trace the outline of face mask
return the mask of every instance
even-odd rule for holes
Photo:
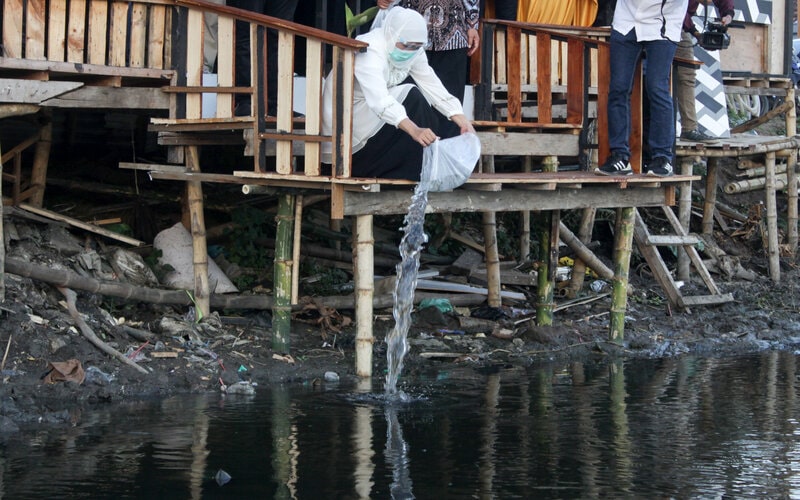
[[[391,52],[389,54],[389,58],[393,61],[399,63],[405,62],[411,59],[416,55],[418,51],[406,51],[396,48]]]

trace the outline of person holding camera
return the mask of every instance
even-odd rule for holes
[[[675,97],[680,116],[681,126],[680,138],[687,141],[701,142],[715,139],[698,129],[695,104],[696,67],[688,65],[676,65],[676,74]],[[697,13],[697,9],[701,2],[705,6],[714,4],[720,16],[720,22],[721,26],[727,26],[731,23],[734,13],[734,0],[693,0],[689,0],[687,11],[683,23],[683,29],[676,53],[676,57],[688,60],[694,60],[694,45],[702,41],[702,34],[695,25],[692,19]]]
[[[617,0],[610,38],[610,76],[607,115],[610,155],[594,172],[599,175],[631,175],[633,171],[629,162],[631,154],[629,140],[631,129],[631,94],[636,66],[643,52],[646,56],[645,87],[648,95],[649,131],[647,138],[651,160],[642,170],[649,175],[664,177],[673,174],[672,160],[675,137],[675,117],[670,88],[670,78],[673,58],[681,35],[682,23],[687,12],[688,0]]]

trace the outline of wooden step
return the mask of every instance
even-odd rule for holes
[[[681,299],[684,307],[704,305],[712,305],[732,302],[734,299],[733,294],[727,293],[725,294],[702,295],[692,296],[682,296]]]

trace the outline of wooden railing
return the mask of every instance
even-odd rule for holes
[[[603,161],[608,154],[606,107],[610,74],[609,30],[601,28],[585,28],[531,24],[490,19],[483,21],[481,55],[475,94],[475,121],[497,122],[509,128],[525,128],[587,132],[591,119],[596,119],[597,143],[584,146],[597,147],[599,160]],[[638,73],[632,99],[633,121],[634,132],[641,129],[641,94],[640,77]],[[631,148],[635,156],[641,152],[641,133],[632,133]]]

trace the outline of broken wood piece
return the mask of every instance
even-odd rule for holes
[[[96,336],[94,332],[82,318],[76,307],[76,292],[68,288],[62,287],[57,287],[66,299],[68,311],[72,319],[74,320],[82,334],[94,345],[107,354],[121,361],[125,364],[132,367],[141,373],[148,374],[148,371],[131,360],[118,351],[112,348]]]
[[[145,242],[116,233],[88,223],[44,209],[36,207],[32,205],[21,203],[19,208],[50,219],[68,224],[94,233],[106,237],[126,243],[133,246],[143,246]]]
[[[417,281],[417,289],[455,292],[462,293],[471,293],[475,294],[488,295],[488,289],[481,287],[475,287],[468,285],[421,279]],[[518,300],[528,300],[524,293],[501,290],[499,295],[503,298]]]
[[[157,351],[149,353],[150,357],[155,358],[177,358],[178,356],[178,352],[172,351]]]

